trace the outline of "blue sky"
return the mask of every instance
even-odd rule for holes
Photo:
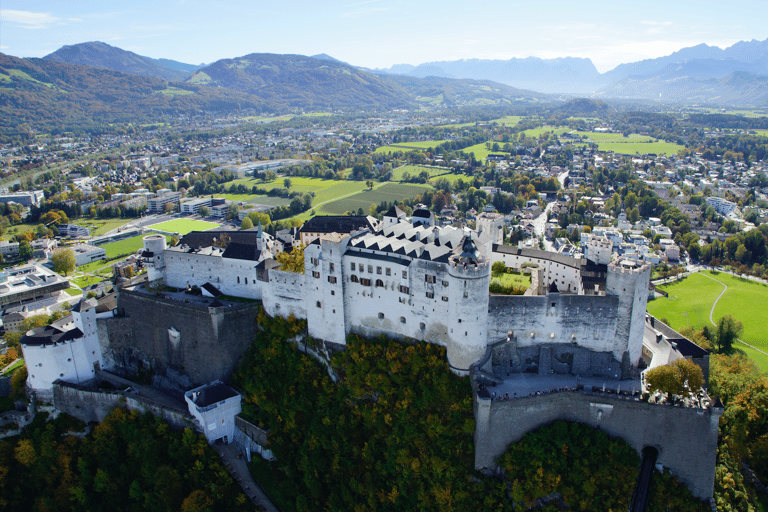
[[[0,5],[0,52],[21,57],[41,57],[65,45],[89,41],[101,41],[143,55],[197,64],[257,52],[310,55],[324,53],[354,65],[375,68],[399,64],[471,58],[498,59],[533,56],[545,58],[569,56],[590,58],[602,73],[621,63],[666,55],[681,48],[702,43],[724,47],[741,40],[768,39],[768,5],[765,1],[735,0],[728,2],[704,0],[621,0],[580,2],[553,0],[542,2],[513,0],[441,1],[378,0],[324,1],[281,0],[270,2],[259,1],[163,0],[107,0],[75,1],[1,0]]]

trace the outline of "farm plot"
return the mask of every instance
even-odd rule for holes
[[[372,204],[379,204],[383,201],[391,202],[400,201],[406,198],[412,198],[424,192],[426,190],[433,188],[429,185],[415,185],[395,183],[387,183],[371,190],[364,190],[348,197],[327,203],[320,207],[318,213],[336,215],[341,215],[348,211],[357,212],[361,207],[366,215],[369,209]]]

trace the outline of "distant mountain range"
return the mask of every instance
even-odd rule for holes
[[[541,59],[532,57],[523,59],[495,60],[470,59],[466,60],[429,62],[415,66],[400,64],[387,69],[378,69],[373,72],[421,77],[432,76],[491,80],[512,86],[540,91],[545,93],[588,94],[603,98],[658,100],[660,92],[663,99],[670,101],[724,104],[761,105],[768,97],[761,85],[768,74],[768,38],[764,41],[742,41],[724,49],[703,44],[679,50],[668,56],[620,65],[601,75],[589,59],[573,58]]]
[[[7,133],[24,126],[48,129],[125,121],[156,120],[164,116],[212,111],[229,113],[253,110],[260,112],[283,112],[298,109],[342,109],[415,108],[426,106],[493,105],[556,103],[561,100],[546,93],[560,92],[569,95],[584,95],[601,100],[618,99],[725,105],[756,106],[768,104],[768,41],[740,42],[726,49],[702,45],[686,48],[665,57],[624,64],[601,75],[589,59],[578,58],[440,61],[413,66],[398,65],[385,70],[372,70],[353,66],[325,54],[309,56],[256,53],[199,66],[166,59],[152,59],[96,41],[66,46],[40,59],[21,59],[0,54],[0,131]]]

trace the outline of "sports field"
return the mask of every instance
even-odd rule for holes
[[[744,328],[741,338],[746,342],[768,353],[768,335],[764,327],[768,318],[768,285],[740,278],[727,273],[707,271],[703,273],[693,274],[680,281],[659,287],[670,294],[668,298],[658,298],[648,303],[647,311],[656,317],[668,319],[671,326],[677,330],[690,326],[700,329],[706,325],[713,326],[709,321],[709,314],[715,301],[727,285],[727,289],[716,305],[712,318],[716,323],[721,317],[729,314],[742,323]],[[768,356],[740,344],[736,346],[759,362],[763,369],[768,370]]]
[[[205,221],[182,218],[151,225],[150,228],[172,233],[177,233],[184,235],[192,231],[206,231],[220,226],[220,224]]]

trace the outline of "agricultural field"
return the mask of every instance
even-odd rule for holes
[[[572,131],[570,127],[559,127],[546,125],[546,126],[530,129],[520,133],[525,133],[526,138],[538,138],[546,132],[560,136],[563,133],[567,132]]]
[[[468,155],[473,152],[476,160],[485,160],[489,154],[495,154],[506,153],[502,151],[493,151],[487,148],[486,143],[481,143],[463,149],[463,152]],[[491,141],[491,145],[492,144],[497,141]],[[500,143],[500,146],[504,145]]]
[[[620,133],[587,132],[575,132],[580,136],[585,137],[596,143],[607,142],[623,143],[640,142],[652,142],[657,140],[651,137],[638,134],[629,134],[626,138]]]
[[[495,123],[499,125],[508,126],[516,126],[519,122],[525,118],[523,116],[507,116],[499,118],[487,122],[491,124]]]
[[[243,202],[253,204],[259,204],[273,206],[282,206],[290,204],[290,199],[275,196],[247,194],[217,194],[217,197],[222,197],[230,201],[239,202]]]
[[[452,172],[452,168],[443,168],[427,166],[405,164],[393,170],[393,174],[392,181],[401,181],[406,171],[411,177],[420,175],[421,173],[425,171],[429,173],[430,179],[440,175]]]
[[[600,151],[613,151],[614,153],[630,155],[641,154],[654,154],[658,155],[663,154],[672,155],[677,153],[681,149],[685,147],[674,143],[670,143],[662,141],[647,143],[620,143],[602,142],[597,144]]]
[[[439,145],[445,142],[449,142],[446,140],[436,140],[432,141],[422,141],[410,142],[394,143],[389,145],[393,147],[398,147],[412,149],[425,149],[434,148]]]
[[[679,330],[689,326],[700,328],[713,325],[709,322],[709,314],[715,301],[726,285],[727,289],[716,305],[712,318],[716,322],[723,316],[729,314],[742,323],[744,328],[741,338],[746,342],[768,353],[768,335],[763,328],[768,318],[767,308],[755,306],[768,303],[768,285],[747,280],[729,274],[706,271],[707,272],[693,274],[680,281],[659,287],[670,294],[668,298],[658,298],[648,303],[647,311],[658,318],[666,318],[674,329]],[[738,343],[737,348],[742,349],[759,363],[763,369],[768,370],[768,356]]]
[[[347,197],[330,202],[323,205],[317,209],[317,214],[341,215],[348,211],[356,212],[361,207],[367,216],[370,206],[374,204],[378,205],[383,201],[392,202],[414,197],[433,187],[426,184],[417,185],[413,184],[386,183],[376,187],[372,190],[367,189]]]
[[[205,231],[216,228],[221,225],[217,223],[204,221],[185,218],[180,218],[173,220],[151,225],[150,228],[172,233],[177,233],[184,235],[192,231]]]

